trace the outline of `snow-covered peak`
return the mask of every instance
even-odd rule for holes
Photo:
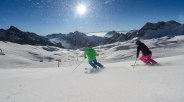
[[[119,33],[113,30],[114,31],[111,31],[107,32],[105,36],[103,37],[109,38],[113,37],[115,35],[119,34]]]
[[[88,36],[84,33],[77,31],[73,32],[68,33],[70,34],[53,34],[45,36],[51,41],[54,42],[61,42],[64,47],[66,48],[75,49],[85,47],[87,43],[91,44],[92,46],[96,46],[103,43],[104,39],[103,37],[95,36]]]
[[[153,23],[147,23],[138,31],[137,36],[138,36],[145,39],[157,38],[165,36],[170,36],[170,35],[174,36],[179,35],[184,35],[184,26],[181,24],[175,21],[171,20],[172,21],[165,22],[161,21],[163,22]]]

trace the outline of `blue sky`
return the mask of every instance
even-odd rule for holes
[[[99,31],[122,30],[126,30],[139,29],[147,22],[151,22],[155,23],[161,21],[176,20],[177,22],[184,23],[184,0],[0,0],[0,28],[7,29],[12,25],[15,26],[24,31],[28,31],[43,35],[54,33],[67,33],[72,32],[78,30],[82,32],[95,32]],[[78,14],[76,10],[77,5],[81,3],[86,6],[86,13],[83,15]]]

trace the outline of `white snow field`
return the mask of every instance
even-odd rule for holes
[[[76,58],[76,51],[63,49],[52,47],[34,46],[0,42],[0,47],[6,55],[0,55],[0,102],[184,102],[184,64],[183,62],[184,58],[184,36],[178,36],[171,38],[165,37],[158,39],[143,40],[145,41],[142,41],[152,49],[154,59],[162,65],[158,66],[144,66],[140,60],[136,62],[141,66],[135,66],[135,69],[130,65],[134,64],[136,49],[135,42],[131,41],[117,43],[95,47],[95,48],[101,55],[97,58],[106,68],[97,73],[87,74],[84,73],[84,68],[90,68],[86,59],[73,73],[72,71],[80,62],[83,58],[82,55],[83,51],[79,51],[79,62]],[[61,59],[61,65],[58,69],[56,59]],[[38,62],[41,58],[44,62]]]

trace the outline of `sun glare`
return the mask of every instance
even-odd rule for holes
[[[84,15],[86,13],[87,9],[86,5],[82,4],[81,4],[77,5],[77,6],[76,10],[79,15]]]

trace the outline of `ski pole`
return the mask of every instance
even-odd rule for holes
[[[86,59],[84,58],[78,65],[72,72],[76,71],[74,70],[77,69],[80,64],[81,66],[81,63]]]
[[[134,69],[136,64],[137,59],[137,57],[133,66]]]

